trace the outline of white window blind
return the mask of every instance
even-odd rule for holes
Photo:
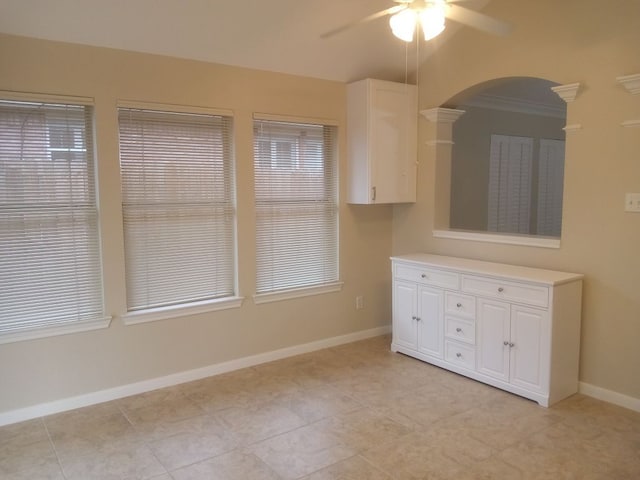
[[[488,203],[488,231],[529,234],[530,228],[531,189],[533,138],[502,135],[491,135],[490,161]]]
[[[539,153],[538,188],[537,223],[537,235],[560,237],[561,233],[563,196],[564,162],[565,146],[564,140],[541,139]]]
[[[0,101],[0,337],[40,336],[37,332],[80,326],[103,320],[103,302],[92,139],[92,110],[90,106],[44,103]]]
[[[337,191],[336,127],[314,124],[295,123],[256,119],[254,123],[254,163],[256,206],[257,279],[256,288],[257,294],[327,284],[338,280],[338,216]]]
[[[133,311],[233,296],[235,292],[235,211],[233,185],[231,117],[217,115],[176,113],[130,108],[119,108],[120,156],[122,183],[126,273],[128,310]]]

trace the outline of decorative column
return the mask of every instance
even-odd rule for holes
[[[551,87],[551,90],[556,93],[559,97],[567,103],[567,104],[573,102],[576,98],[580,87],[580,83],[574,83],[570,84],[562,85]],[[567,133],[573,132],[582,129],[582,124],[568,124],[562,129]],[[567,111],[567,113],[567,119],[569,116]]]
[[[453,136],[453,124],[466,111],[454,109],[438,107],[420,111],[421,115],[430,123],[426,144],[435,148],[434,207],[434,230],[449,230],[450,205],[451,171]]]

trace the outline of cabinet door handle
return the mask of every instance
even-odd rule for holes
[[[459,351],[457,354],[456,352],[456,357],[459,358],[463,357],[462,356],[462,355]]]
[[[424,273],[422,275],[421,273],[421,278],[425,279],[428,278],[428,275]]]
[[[509,346],[510,345],[508,341],[503,341],[503,345],[505,346]]]
[[[461,303],[457,303],[456,306],[457,308],[461,308],[462,306],[462,304]]]
[[[375,186],[373,186],[372,189],[372,201],[376,201],[377,190]]]
[[[509,343],[509,347],[512,348],[516,345],[513,343]]]
[[[463,330],[459,327],[457,327],[456,330],[456,332],[461,333],[462,331]]]
[[[421,321],[421,318],[419,317],[414,318],[417,320],[415,321]]]
[[[416,316],[412,316],[412,320],[416,320],[418,318]]]
[[[502,293],[504,290],[504,288],[503,287],[499,287],[498,290],[498,292]]]

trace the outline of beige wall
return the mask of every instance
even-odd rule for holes
[[[435,148],[424,144],[435,129],[421,119],[419,146],[418,200],[415,205],[394,207],[393,254],[421,251],[585,273],[580,375],[582,382],[640,399],[640,289],[640,214],[623,212],[624,192],[640,192],[640,129],[620,127],[622,121],[640,118],[640,96],[631,96],[616,80],[617,76],[640,73],[640,2],[633,0],[579,0],[516,2],[509,0],[492,0],[485,12],[510,22],[516,28],[508,38],[498,38],[463,29],[423,65],[420,74],[420,109],[436,108],[457,93],[471,86],[493,78],[524,76],[544,78],[563,84],[580,82],[582,86],[577,98],[568,108],[567,124],[582,124],[582,130],[567,134],[563,223],[561,247],[557,249],[510,246],[433,238],[431,231],[437,221]]]
[[[339,122],[340,198],[345,199],[345,153],[346,91],[345,84],[176,59],[0,35],[0,90],[94,97],[105,286],[106,312],[116,316],[126,311],[117,134],[116,102],[120,99],[229,109],[234,111],[237,179],[239,294],[246,297],[242,308],[125,327],[117,317],[108,329],[0,345],[0,413],[179,372],[251,355],[390,324],[390,298],[391,207],[353,207],[340,202],[340,269],[344,287],[341,292],[254,306],[251,297],[255,289],[255,258],[252,153],[252,116],[253,112],[331,119]],[[355,295],[365,296],[365,309],[355,311]]]
[[[553,139],[564,140],[565,119],[515,112],[464,106],[457,106],[466,112],[453,124],[453,136],[451,182],[450,227],[457,229],[487,231],[488,219],[489,179],[491,134],[531,137],[535,139],[532,159],[531,212],[530,232],[535,232],[537,225],[537,183],[539,139]]]

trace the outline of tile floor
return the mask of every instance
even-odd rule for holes
[[[125,479],[188,480],[266,480],[299,479],[311,480],[472,479],[552,479],[611,480],[640,479],[640,414],[577,394],[547,410],[534,403],[390,351],[388,335],[320,351],[132,397],[0,428],[0,477],[4,479],[108,480]]]

